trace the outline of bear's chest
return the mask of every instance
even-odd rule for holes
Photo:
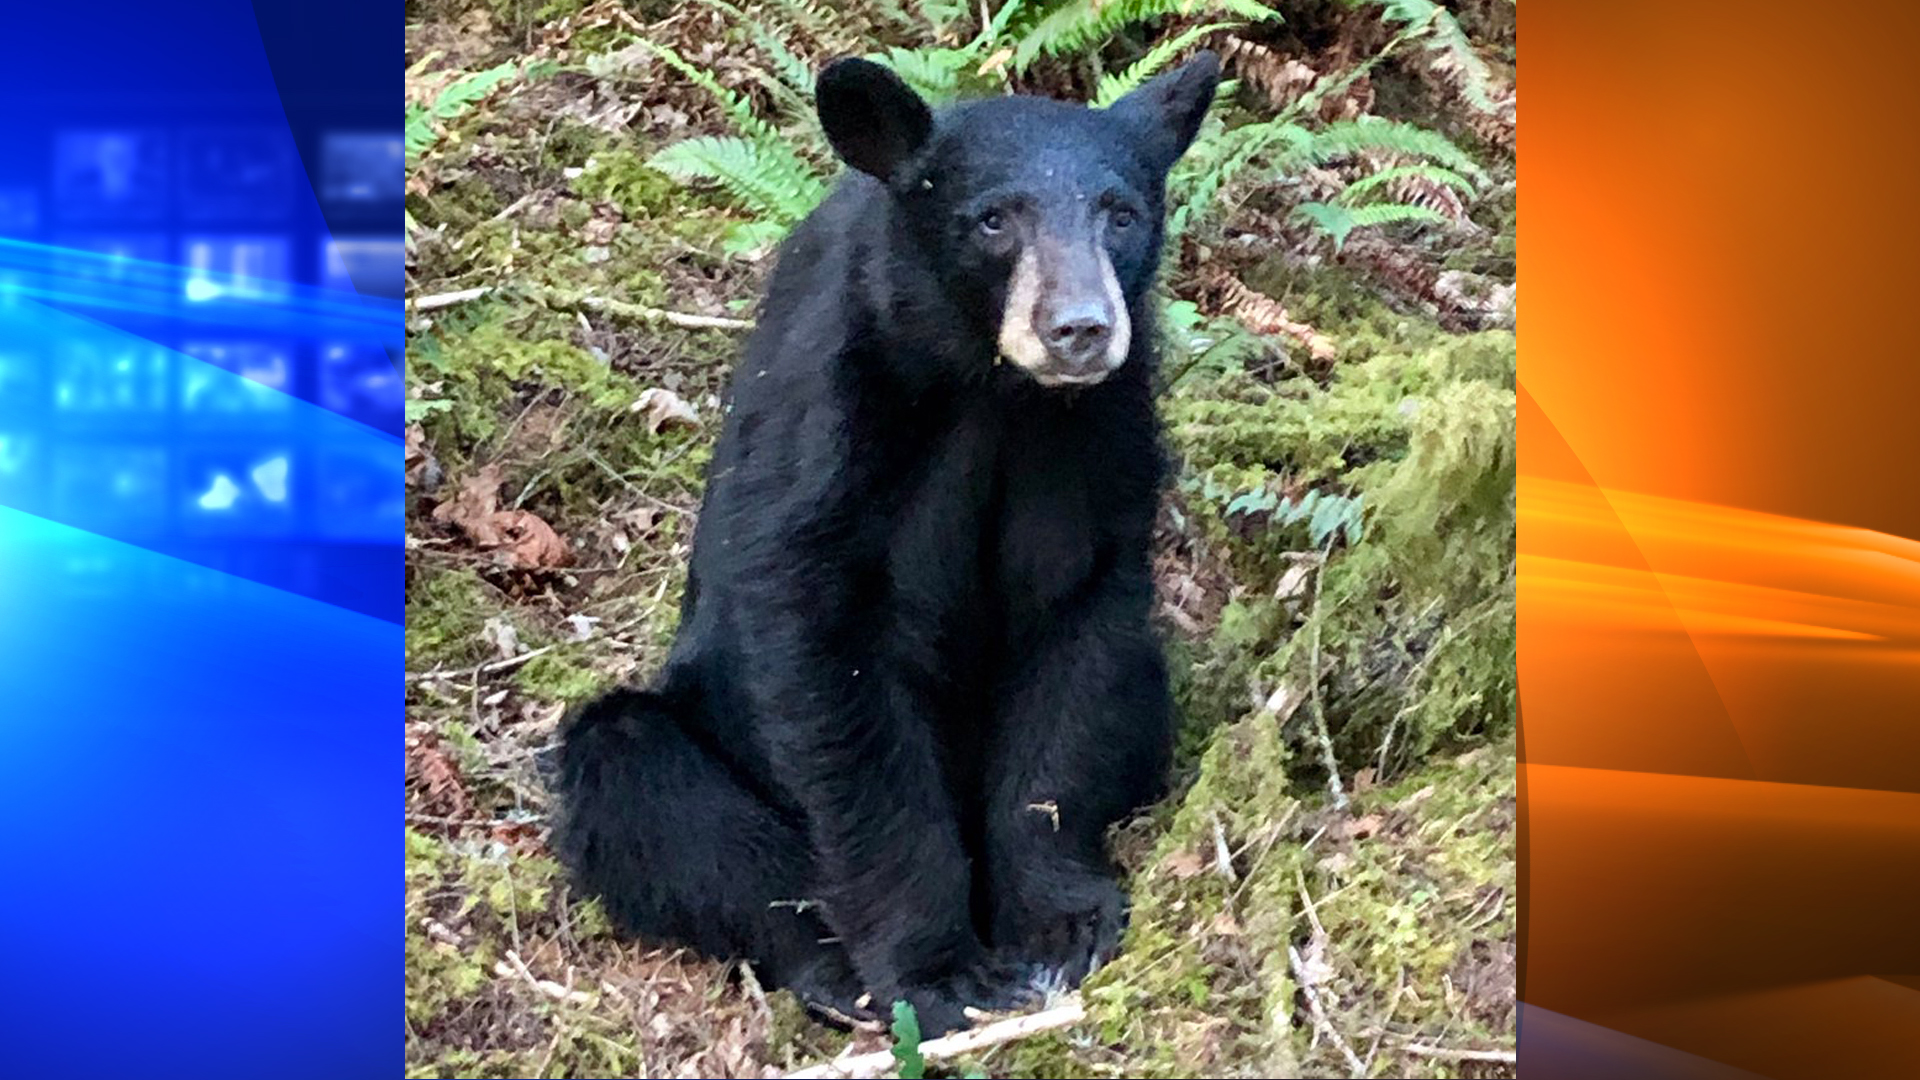
[[[898,506],[887,559],[896,599],[911,612],[933,617],[954,630],[989,635],[1002,641],[1033,631],[1096,573],[1107,537],[1100,515],[1102,477],[1091,440],[1069,438],[1070,432],[1012,424],[1004,417],[985,410],[962,415],[932,447],[915,482]]]

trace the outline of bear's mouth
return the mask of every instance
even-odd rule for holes
[[[1081,373],[1037,371],[1028,370],[1028,374],[1043,387],[1085,387],[1095,385],[1105,381],[1111,371],[1103,370]]]

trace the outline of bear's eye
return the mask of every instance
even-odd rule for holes
[[[1109,221],[1115,228],[1124,229],[1134,224],[1136,217],[1135,212],[1129,208],[1122,207],[1112,210]]]
[[[1001,232],[1005,226],[1004,216],[997,210],[989,210],[979,218],[979,228],[984,235],[995,235]]]

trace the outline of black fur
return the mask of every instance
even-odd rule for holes
[[[559,851],[628,931],[754,962],[761,979],[848,1013],[862,993],[912,1000],[929,1035],[964,1025],[962,1007],[1014,1004],[1038,964],[1077,980],[1117,945],[1125,904],[1103,842],[1109,827],[1160,793],[1172,738],[1164,659],[1150,628],[1150,536],[1163,469],[1151,392],[1154,335],[1148,293],[1160,250],[1164,179],[1210,101],[1219,66],[1209,53],[1106,111],[1027,97],[957,105],[932,117],[884,68],[845,60],[821,77],[822,117],[838,151],[857,167],[786,242],[732,391],[730,411],[710,469],[675,650],[651,690],[622,690],[585,706],[568,723],[561,753]],[[982,212],[996,206],[1028,214],[1036,229],[1106,245],[1134,327],[1128,362],[1093,387],[1049,390],[994,357],[1012,254],[982,235]],[[1132,228],[1112,228],[1085,209],[1105,195],[1138,215]]]

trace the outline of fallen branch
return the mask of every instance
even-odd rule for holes
[[[952,1058],[1076,1024],[1085,1018],[1084,1007],[1077,998],[1063,1004],[1037,1012],[998,1021],[976,1028],[920,1043],[920,1055],[929,1063]],[[833,1060],[789,1074],[785,1080],[869,1080],[890,1071],[898,1063],[889,1049],[861,1054],[845,1054]]]
[[[483,286],[473,288],[418,297],[411,301],[410,305],[414,311],[431,311],[479,298],[490,291],[490,287]]]
[[[683,313],[594,296],[571,296],[551,288],[536,288],[531,294],[549,308],[568,311],[585,310],[628,320],[649,323],[662,323],[692,329],[751,330],[755,324],[752,320]]]
[[[1347,1063],[1353,1076],[1364,1076],[1366,1067],[1331,1023],[1319,999],[1316,987],[1308,980],[1300,953],[1294,946],[1288,945],[1288,952],[1291,969],[1295,980],[1307,1000],[1314,1025],[1317,1031],[1338,1049]]]
[[[1395,1047],[1402,1052],[1418,1056],[1467,1061],[1480,1061],[1517,1064],[1517,1055],[1515,1051],[1458,1049],[1415,1043],[1405,1043]]]

